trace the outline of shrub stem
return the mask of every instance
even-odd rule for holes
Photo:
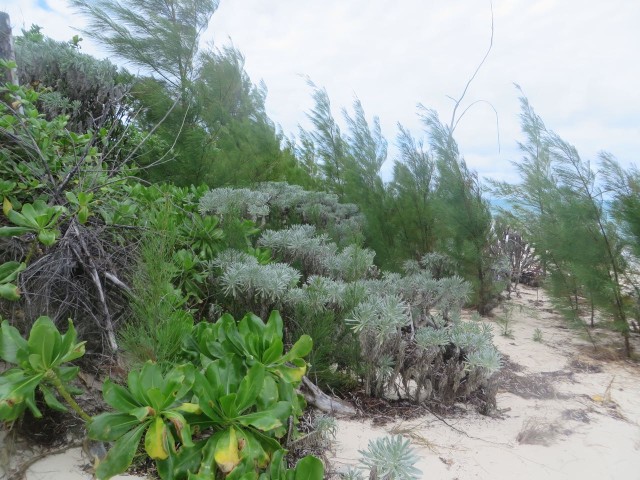
[[[59,393],[73,410],[87,423],[91,422],[91,417],[81,408],[66,389],[61,381],[58,376],[54,374],[51,379],[52,383]]]

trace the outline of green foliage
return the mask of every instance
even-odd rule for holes
[[[172,282],[178,274],[184,275],[188,272],[181,271],[172,257],[177,240],[176,232],[169,225],[163,224],[170,215],[170,208],[161,208],[158,216],[160,220],[154,224],[151,232],[143,236],[136,267],[131,277],[132,299],[130,304],[131,316],[126,324],[120,329],[120,342],[126,353],[127,360],[134,366],[138,366],[149,360],[156,362],[166,371],[178,360],[183,339],[192,329],[194,322],[191,312],[185,311],[185,294]]]
[[[391,437],[384,437],[369,441],[367,450],[358,452],[362,455],[360,462],[370,469],[373,477],[386,480],[416,480],[422,477],[422,472],[414,466],[418,459],[415,452],[410,445],[410,441],[404,439],[399,435]]]
[[[9,300],[18,300],[20,297],[19,289],[15,283],[19,273],[25,269],[27,264],[18,262],[11,261],[1,264],[0,265],[0,297]]]
[[[581,297],[590,305],[592,314],[596,308],[611,318],[614,327],[622,333],[626,349],[630,353],[628,321],[634,314],[624,292],[625,283],[635,284],[630,269],[632,249],[628,250],[625,232],[630,224],[626,220],[624,205],[625,192],[634,173],[626,174],[610,157],[604,156],[602,169],[594,170],[588,162],[581,159],[575,148],[547,129],[525,98],[521,98],[523,130],[528,140],[520,146],[526,154],[524,161],[516,165],[521,174],[522,181],[516,185],[496,184],[496,191],[511,202],[522,223],[518,225],[531,241],[548,275],[547,284],[556,303],[572,322],[585,327],[581,317]],[[608,190],[615,193],[612,209],[607,208],[605,201]]]
[[[194,0],[165,2],[161,1],[153,1],[141,3],[131,2],[124,4],[109,0],[90,2],[83,0],[73,0],[72,5],[89,18],[89,28],[82,33],[95,39],[104,45],[114,54],[135,65],[155,73],[182,92],[186,92],[194,69],[200,34],[205,30],[212,15],[217,8],[218,2],[214,0]]]
[[[501,326],[501,335],[509,338],[513,338],[512,326],[513,312],[513,305],[502,305],[502,315],[498,318],[498,322]]]
[[[434,191],[436,176],[435,163],[431,154],[425,150],[423,144],[417,140],[400,124],[397,139],[397,143],[400,150],[399,159],[395,161],[393,171],[393,179],[389,187],[392,198],[391,207],[392,214],[389,219],[396,233],[391,244],[387,248],[393,249],[393,257],[399,259],[414,258],[424,252],[431,252],[436,248],[434,200]]]
[[[283,460],[284,451],[279,441],[287,432],[287,422],[290,417],[295,421],[302,412],[303,399],[295,390],[306,370],[305,356],[311,351],[312,343],[308,336],[303,336],[284,354],[282,338],[282,320],[274,311],[266,325],[257,317],[248,314],[238,325],[229,315],[212,324],[199,324],[188,343],[193,348],[188,351],[196,362],[174,366],[164,374],[159,364],[149,362],[129,373],[126,387],[107,379],[102,388],[104,400],[113,410],[90,418],[70,396],[70,384],[80,369],[64,365],[83,356],[85,342],[76,343],[76,334],[72,321],[63,336],[48,317],[40,317],[33,326],[27,341],[5,320],[0,327],[0,358],[13,367],[0,374],[0,421],[14,421],[29,407],[35,417],[43,416],[36,405],[35,390],[39,390],[48,406],[60,410],[66,409],[53,393],[52,386],[88,424],[88,433],[91,438],[114,443],[96,471],[97,478],[106,479],[123,472],[130,466],[144,435],[144,449],[147,456],[155,461],[162,479],[213,478],[250,478],[293,479],[298,478],[323,479],[323,465],[317,458],[305,457],[291,471],[285,468]]]
[[[41,418],[42,414],[36,404],[36,388],[41,393],[47,406],[56,410],[66,411],[66,407],[54,396],[53,387],[78,411],[78,407],[67,392],[76,390],[68,384],[78,375],[79,368],[65,364],[81,357],[85,351],[84,342],[76,342],[76,332],[70,319],[66,334],[61,334],[49,318],[43,315],[33,324],[27,340],[22,337],[16,328],[12,327],[6,320],[2,322],[0,330],[0,358],[12,367],[0,374],[0,421],[16,421],[28,407],[34,417]]]
[[[429,130],[431,146],[435,156],[435,163],[438,174],[436,189],[436,216],[446,220],[436,223],[437,233],[441,250],[445,252],[455,261],[458,273],[474,285],[474,297],[472,301],[482,315],[492,308],[496,295],[503,289],[504,285],[496,284],[493,268],[497,259],[492,256],[490,247],[494,242],[491,226],[492,220],[489,205],[483,194],[477,174],[469,169],[460,154],[450,126],[442,125],[435,111],[426,111],[422,119]]]
[[[145,435],[144,445],[147,455],[153,460],[166,460],[169,456],[169,452],[176,450],[176,438],[184,448],[193,447],[190,428],[179,407],[194,384],[194,371],[192,366],[187,365],[174,367],[164,377],[159,366],[152,363],[146,363],[140,371],[132,370],[128,377],[128,389],[106,380],[103,386],[103,394],[105,401],[116,411],[100,414],[92,419],[88,427],[88,433],[90,437],[102,440],[115,442],[104,460],[100,464],[96,472],[98,478],[108,478],[124,471],[132,461],[141,438]]]
[[[60,206],[48,206],[43,200],[38,200],[32,204],[23,204],[20,214],[12,208],[9,208],[7,215],[9,221],[15,225],[11,226],[0,227],[0,237],[7,236],[18,236],[30,233],[36,234],[39,241],[46,246],[50,246],[54,244],[60,233],[55,227],[59,216],[64,212],[64,208]]]
[[[343,113],[348,129],[348,135],[343,135],[331,111],[331,106],[327,91],[318,87],[309,80],[309,85],[314,89],[312,94],[315,104],[313,110],[307,114],[315,130],[309,132],[301,130],[300,156],[308,163],[315,164],[310,169],[324,185],[339,196],[341,200],[357,204],[364,215],[364,233],[368,244],[376,250],[383,265],[388,261],[387,249],[392,232],[388,227],[387,191],[379,174],[381,167],[387,156],[387,143],[382,135],[379,119],[374,117],[371,127],[368,122],[361,101],[355,98],[353,105],[353,117],[344,109]]]
[[[286,354],[284,353],[283,334],[283,322],[278,312],[272,312],[266,324],[255,315],[247,315],[237,324],[230,315],[225,315],[213,325],[200,323],[194,330],[193,334],[187,341],[188,351],[199,357],[204,367],[213,360],[221,360],[230,355],[235,355],[244,360],[246,368],[251,368],[256,364],[261,364],[267,376],[265,393],[268,388],[270,397],[276,398],[289,403],[296,415],[301,415],[304,403],[294,389],[300,382],[307,368],[303,358],[309,354],[312,348],[311,336],[302,335]]]
[[[543,341],[543,333],[541,329],[537,328],[536,328],[533,335],[533,339],[535,342],[542,343]]]
[[[98,467],[97,478],[108,478],[125,470],[131,462],[144,434],[144,447],[148,456],[156,461],[160,477],[166,479],[201,478],[256,478],[259,472],[267,478],[294,478],[298,475],[308,475],[304,478],[322,479],[323,465],[316,459],[307,458],[300,461],[294,470],[287,471],[283,463],[283,451],[279,441],[287,432],[287,421],[292,414],[295,421],[301,413],[304,402],[295,390],[307,368],[304,358],[312,349],[311,337],[303,336],[285,354],[283,342],[283,322],[275,311],[266,324],[253,315],[247,315],[238,323],[228,314],[212,324],[199,323],[185,342],[187,355],[194,362],[172,368],[164,377],[158,364],[149,363],[129,374],[128,389],[107,381],[103,388],[104,399],[116,411],[96,416],[89,425],[89,433],[93,438],[115,442],[107,457]],[[191,436],[197,432],[199,437],[194,441]]]
[[[32,85],[40,94],[38,101],[38,108],[50,121],[61,115],[67,115],[69,120],[67,126],[71,131],[82,133],[96,126],[96,122],[102,125],[112,125],[119,117],[121,108],[127,105],[125,95],[133,79],[131,75],[122,70],[108,60],[99,60],[89,55],[82,53],[69,42],[61,42],[45,37],[37,26],[32,26],[31,30],[16,38],[16,59],[18,66],[19,81],[21,85]]]

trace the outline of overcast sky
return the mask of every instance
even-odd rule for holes
[[[379,115],[385,137],[393,144],[399,122],[421,137],[422,127],[416,113],[418,103],[437,110],[444,121],[449,121],[454,103],[446,95],[458,97],[489,45],[491,30],[490,0],[222,0],[203,39],[220,46],[230,41],[246,55],[246,69],[255,83],[263,79],[268,88],[267,112],[286,134],[297,134],[298,125],[309,126],[305,114],[313,105],[304,75],[328,90],[336,118],[342,107],[349,107],[357,94],[368,116]],[[470,109],[455,133],[468,164],[483,176],[515,180],[510,162],[521,158],[516,143],[520,139],[518,93],[513,84],[518,82],[548,127],[576,146],[584,159],[594,159],[601,149],[613,153],[623,164],[638,163],[640,143],[640,0],[494,0],[494,45],[491,53],[468,92],[462,107],[480,99],[489,102],[498,111],[500,151],[494,111],[482,102]],[[43,26],[45,35],[62,40],[70,39],[84,23],[83,18],[73,13],[64,0],[0,0],[0,10],[9,11],[16,31],[33,23]],[[85,39],[82,51],[102,56],[97,47]],[[393,157],[383,168],[384,178],[389,178]]]

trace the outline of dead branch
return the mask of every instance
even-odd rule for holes
[[[355,408],[345,401],[334,397],[331,397],[326,394],[306,377],[302,377],[303,394],[307,402],[323,412],[338,416],[355,416],[356,414]]]

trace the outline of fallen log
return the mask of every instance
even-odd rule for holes
[[[322,390],[310,381],[307,377],[302,377],[302,388],[301,390],[308,404],[312,405],[321,411],[336,416],[356,416],[356,410],[352,405],[345,401],[325,394]]]

